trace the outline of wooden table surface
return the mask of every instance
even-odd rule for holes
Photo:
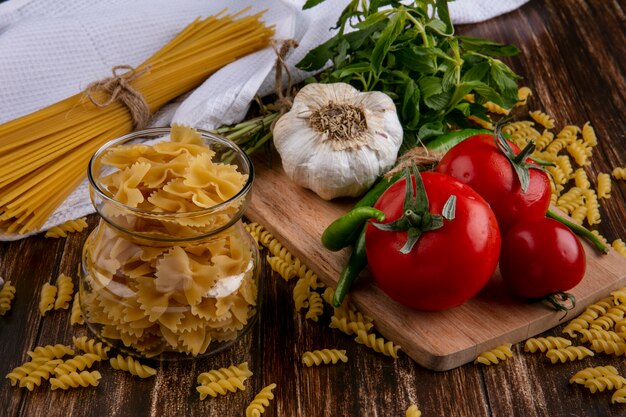
[[[601,355],[580,362],[552,365],[543,356],[524,353],[520,344],[514,346],[514,357],[502,365],[486,367],[469,364],[440,374],[422,368],[405,355],[394,361],[355,343],[352,338],[328,327],[328,311],[317,324],[294,312],[291,290],[294,282],[286,283],[264,265],[263,305],[256,326],[231,349],[207,358],[174,362],[150,363],[159,369],[156,377],[143,380],[101,364],[102,380],[97,388],[73,390],[66,392],[50,391],[45,385],[30,392],[10,386],[7,379],[0,379],[0,416],[241,416],[256,392],[269,383],[277,383],[276,396],[266,412],[267,416],[402,416],[409,405],[416,402],[426,417],[443,416],[475,417],[542,416],[559,417],[626,416],[626,405],[610,405],[610,393],[590,394],[585,388],[567,383],[570,376],[581,367],[611,364],[626,376],[626,359]],[[508,62],[534,92],[528,107],[545,110],[560,122],[581,125],[590,120],[600,140],[588,172],[595,174],[626,165],[626,137],[625,22],[623,4],[616,0],[533,0],[515,12],[479,24],[456,27],[458,32],[518,45],[523,52]],[[45,239],[42,234],[16,242],[0,244],[0,275],[16,284],[17,294],[11,311],[0,320],[0,376],[26,360],[26,352],[39,344],[71,343],[72,336],[87,334],[86,327],[69,325],[69,313],[60,309],[41,318],[37,307],[41,285],[62,273],[75,276],[83,244],[89,230],[63,239]],[[195,390],[195,378],[200,372],[247,361],[254,374],[246,383],[246,391],[200,401]],[[602,200],[600,232],[610,240],[626,237],[626,184],[614,182],[611,200]],[[301,365],[301,354],[306,350],[333,347],[347,350],[348,364],[307,369]],[[89,216],[90,231],[97,224],[97,216]],[[560,326],[542,335],[560,335]]]

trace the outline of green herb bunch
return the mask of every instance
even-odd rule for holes
[[[306,71],[320,70],[330,62],[331,66],[309,81],[328,83],[346,82],[363,91],[379,90],[388,94],[394,101],[405,132],[402,151],[457,127],[468,127],[467,117],[471,115],[487,120],[486,110],[482,104],[491,101],[506,108],[512,108],[518,100],[517,81],[520,77],[496,57],[517,55],[520,51],[516,47],[474,37],[455,36],[446,0],[419,0],[407,5],[395,0],[352,0],[343,11],[337,23],[338,32],[334,37],[310,51],[297,66]],[[325,0],[308,0],[303,8],[313,7]],[[464,98],[470,93],[474,93],[474,104]]]

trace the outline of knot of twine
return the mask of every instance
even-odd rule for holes
[[[85,95],[96,107],[101,108],[107,107],[115,101],[119,102],[128,108],[132,119],[134,128],[140,130],[147,126],[150,116],[150,112],[149,105],[143,95],[131,85],[131,82],[146,73],[149,69],[149,66],[137,72],[131,65],[120,65],[112,67],[112,76],[90,83],[85,90]],[[104,101],[100,101],[93,96],[98,92],[103,92],[108,95],[108,99]],[[118,71],[127,71],[119,75]]]
[[[284,59],[291,48],[297,48],[299,45],[297,41],[293,39],[288,39],[283,42],[279,50],[274,47],[277,57],[275,67],[275,90],[277,98],[274,104],[278,111],[278,117],[273,122],[271,128],[273,131],[273,126],[280,117],[291,109],[293,102],[293,94],[294,94],[291,74],[288,66]],[[283,69],[287,76],[287,87],[284,95],[282,87]]]

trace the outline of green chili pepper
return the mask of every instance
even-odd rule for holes
[[[437,153],[444,154],[453,147],[464,140],[470,137],[481,134],[488,134],[493,135],[493,131],[482,129],[463,129],[460,130],[449,132],[439,136],[426,144],[426,148]]]
[[[336,307],[340,307],[345,297],[363,269],[367,266],[367,259],[365,247],[365,233],[367,225],[363,225],[356,241],[353,246],[353,249],[347,263],[344,267],[342,271],[331,303]]]
[[[373,207],[379,198],[390,185],[396,182],[400,178],[402,177],[402,173],[398,173],[389,179],[382,177],[378,179],[370,189],[354,206],[354,208],[363,207]]]
[[[566,218],[560,215],[556,212],[551,209],[548,209],[546,216],[558,221],[570,229],[574,233],[585,238],[591,242],[601,253],[605,254],[609,253],[609,248],[595,235],[590,231],[582,226],[573,222]]]
[[[328,249],[333,251],[337,251],[352,244],[357,238],[360,231],[367,220],[371,219],[375,219],[379,222],[383,221],[385,217],[383,212],[372,207],[362,206],[353,209],[337,219],[326,228],[322,235],[321,239],[324,246]]]

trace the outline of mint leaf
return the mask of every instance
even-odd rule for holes
[[[428,76],[420,79],[418,83],[424,99],[425,100],[430,97],[441,93],[443,89],[442,86],[442,79],[432,76]]]
[[[376,43],[372,52],[371,61],[371,68],[376,73],[380,73],[382,68],[384,59],[392,44],[401,32],[403,30],[406,20],[406,10],[400,9],[392,16],[386,27],[382,32]]]
[[[491,41],[486,39],[464,36],[459,36],[458,38],[461,42],[462,47],[466,50],[478,52],[482,54],[493,56],[516,56],[520,51],[515,45],[507,45]]]
[[[303,10],[311,8],[323,2],[325,0],[307,0],[305,4],[304,4],[302,8]]]

